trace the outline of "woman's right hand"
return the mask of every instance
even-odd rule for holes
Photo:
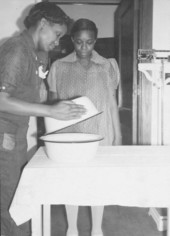
[[[83,105],[76,104],[72,101],[64,100],[65,101],[61,101],[53,105],[50,105],[49,114],[50,117],[61,120],[69,120],[81,118],[82,115],[86,113],[86,110]]]
[[[26,102],[16,98],[12,97],[8,93],[4,92],[0,92],[0,111],[18,115],[27,116],[35,116],[46,117],[50,117],[61,120],[69,120],[81,118],[82,115],[86,113],[86,110],[83,105],[79,105],[70,100],[69,101],[65,100],[59,102],[55,104],[51,105],[31,103]]]

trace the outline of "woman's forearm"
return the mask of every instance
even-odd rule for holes
[[[9,96],[9,94],[5,93],[0,93],[0,111],[10,113],[17,115],[28,116],[48,116],[49,114],[49,110],[47,105],[33,103],[29,103],[15,98]]]
[[[119,112],[115,96],[113,96],[113,125],[115,134],[115,138],[120,140],[119,141],[120,143],[122,138],[121,129],[120,120],[119,116]]]
[[[26,116],[34,116],[51,117],[56,119],[65,120],[75,119],[79,118],[86,112],[85,108],[81,105],[76,104],[71,101],[62,101],[52,105],[39,104],[33,103],[29,103],[12,97],[11,98],[9,94],[1,92],[0,95],[0,111],[3,112],[19,115]]]

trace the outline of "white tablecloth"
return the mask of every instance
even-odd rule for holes
[[[61,204],[84,205],[116,205],[127,206],[150,207],[170,207],[170,146],[113,146],[111,147],[99,147],[96,157],[92,160],[86,163],[70,163],[66,164],[58,163],[48,159],[44,151],[43,146],[39,149],[23,171],[17,190],[10,208],[10,213],[16,224],[20,224],[32,218],[35,213],[36,206],[42,204]]]

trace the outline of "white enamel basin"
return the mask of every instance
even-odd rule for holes
[[[51,134],[43,136],[40,139],[44,141],[45,146],[45,150],[49,159],[60,162],[83,162],[88,161],[95,157],[96,152],[100,141],[103,139],[102,136],[94,134],[80,133],[57,133],[59,134],[54,133],[56,134]]]

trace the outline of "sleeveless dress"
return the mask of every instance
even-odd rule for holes
[[[93,103],[96,107],[98,111],[103,113],[98,115],[79,123],[64,129],[60,132],[77,132],[99,134],[105,138],[100,143],[100,145],[112,145],[114,138],[113,115],[112,108],[113,110],[113,96],[115,96],[115,91],[117,88],[120,76],[118,67],[117,63],[115,59],[107,59],[102,57],[95,51],[93,50],[91,60],[90,66],[87,70],[81,65],[77,59],[75,51],[64,58],[56,61],[52,64],[48,77],[49,91],[57,93],[57,100],[68,99],[73,99],[82,96],[87,96]]]

